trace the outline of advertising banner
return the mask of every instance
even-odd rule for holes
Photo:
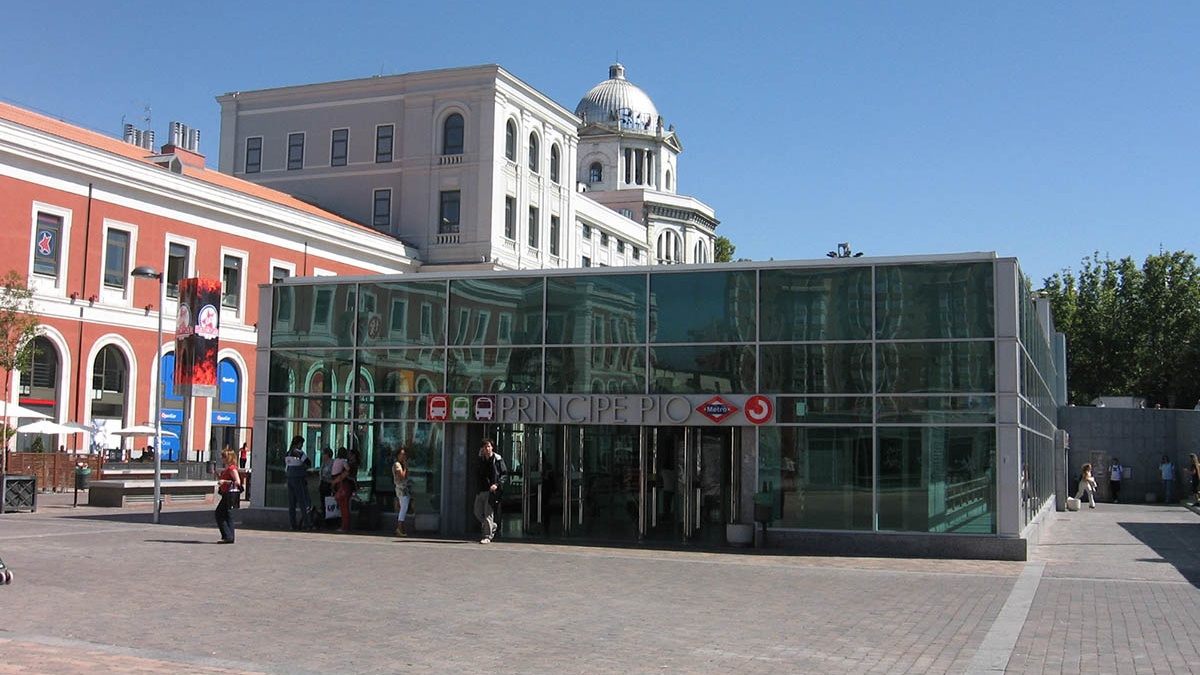
[[[190,278],[179,281],[179,308],[176,326],[175,341],[176,351],[174,389],[176,396],[195,396],[214,397],[218,395],[217,363],[221,291],[221,283],[215,279]]]

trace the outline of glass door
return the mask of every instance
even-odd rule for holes
[[[690,427],[685,436],[680,490],[683,494],[682,517],[684,540],[719,546],[725,542],[725,526],[730,520],[736,498],[734,489],[736,460],[735,455],[737,428],[703,427]]]
[[[645,520],[643,524],[644,538],[651,541],[682,541],[684,534],[682,518],[684,493],[681,488],[681,481],[685,478],[680,470],[684,456],[685,440],[688,429],[683,427],[645,427],[644,432],[644,504]]]
[[[642,441],[640,428],[617,426],[566,427],[567,441],[565,449],[564,484],[568,490],[563,502],[567,515],[563,534],[601,540],[635,540],[640,536],[642,515]]]

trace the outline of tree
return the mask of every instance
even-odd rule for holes
[[[0,367],[4,372],[4,392],[2,408],[0,412],[4,443],[0,457],[0,475],[7,473],[7,462],[9,432],[7,410],[13,371],[28,370],[36,351],[34,339],[38,333],[39,322],[33,311],[33,291],[29,288],[27,280],[13,269],[0,282]]]
[[[1100,258],[1098,254],[1083,260],[1078,277],[1067,270],[1046,279],[1043,292],[1049,297],[1057,329],[1066,334],[1069,395],[1072,401],[1087,402],[1104,395],[1136,395],[1145,397],[1148,403],[1171,407],[1190,407],[1200,394],[1200,274],[1194,254],[1179,251],[1148,256],[1140,269],[1129,256],[1117,261]]]
[[[714,262],[732,262],[736,247],[729,239],[723,236],[716,236],[714,243]]]

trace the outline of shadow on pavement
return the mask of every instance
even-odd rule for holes
[[[1195,587],[1200,588],[1200,524],[1156,523],[1138,523],[1117,523],[1124,529],[1158,554],[1160,558],[1139,559],[1145,562],[1163,562],[1173,565],[1184,578]]]

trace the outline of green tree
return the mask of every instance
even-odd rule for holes
[[[714,262],[732,262],[736,247],[729,239],[723,236],[717,236],[714,243]]]
[[[35,352],[34,338],[38,335],[39,322],[33,311],[33,292],[25,278],[13,269],[0,280],[0,367],[4,372],[4,394],[0,408],[0,426],[4,443],[0,457],[0,475],[7,473],[8,440],[10,435],[6,408],[9,397],[13,371],[28,370]]]
[[[1140,268],[1128,257],[1115,261],[1095,255],[1082,261],[1078,276],[1067,270],[1046,279],[1043,291],[1050,299],[1056,327],[1066,335],[1069,394],[1071,401],[1085,403],[1104,395],[1143,395],[1151,405],[1158,404],[1168,407],[1190,407],[1200,393],[1200,289],[1200,273],[1194,255],[1183,251],[1148,256]]]

